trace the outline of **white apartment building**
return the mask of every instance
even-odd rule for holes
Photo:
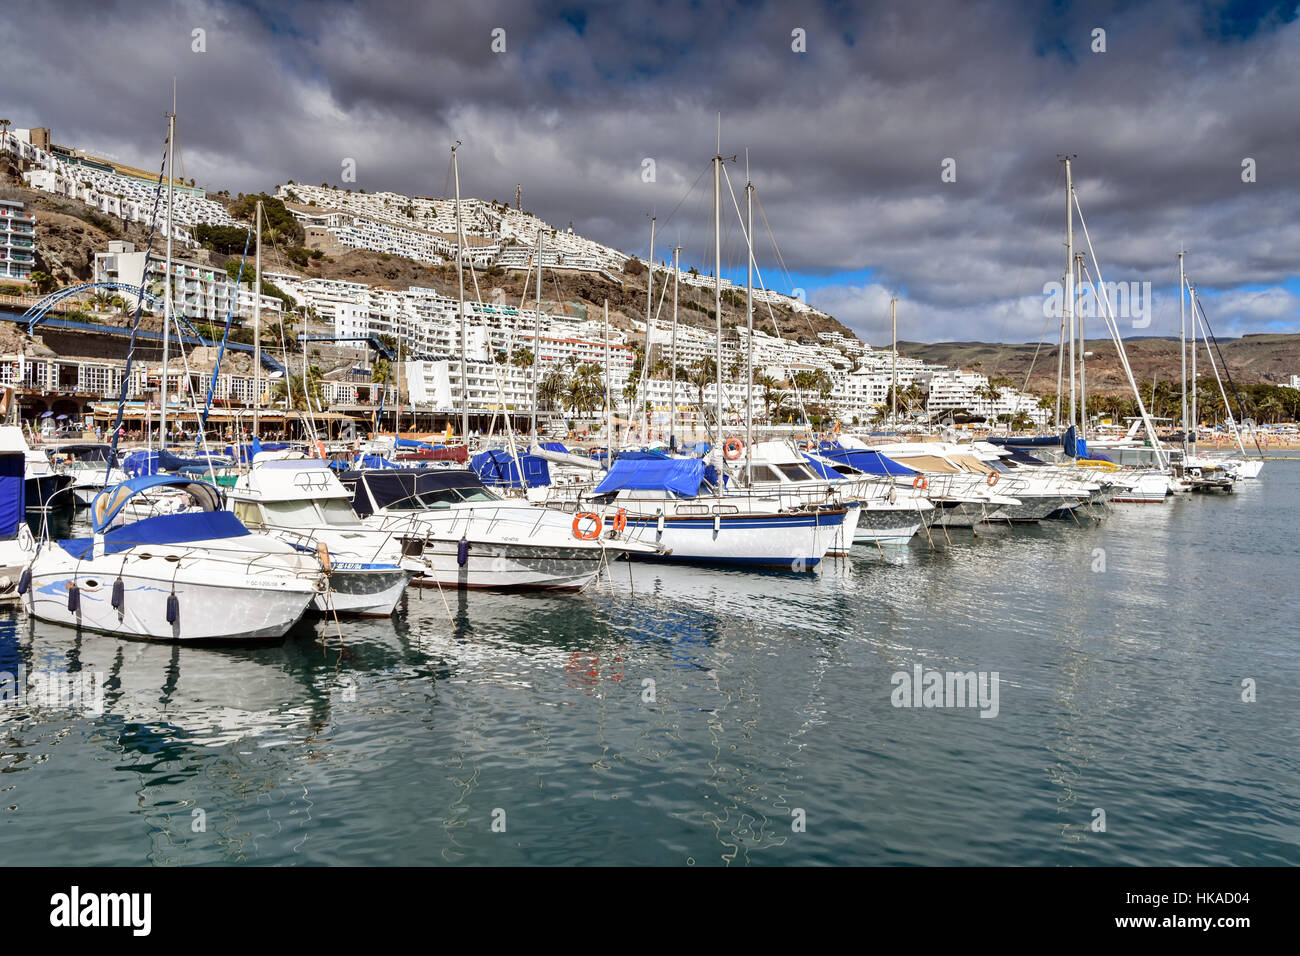
[[[456,248],[456,200],[412,197],[390,192],[364,193],[329,187],[290,183],[280,187],[277,195],[298,220],[344,246],[406,256],[424,262],[454,261]],[[477,199],[461,198],[460,213],[467,262],[481,268],[497,264],[518,269],[535,250],[539,231],[548,254],[556,257],[550,267],[618,272],[629,257],[617,250],[577,235],[572,229],[557,230],[539,218],[504,205]]]
[[[238,287],[225,270],[210,265],[172,258],[173,309],[175,313],[193,321],[223,323],[232,306],[237,319],[252,314],[255,302],[253,291],[245,286]],[[96,282],[117,282],[140,287],[146,254],[143,250],[136,252],[133,243],[121,241],[109,242],[109,251],[95,254],[93,275]],[[155,253],[149,258],[149,272],[146,286],[161,300],[165,293],[165,258]],[[261,298],[262,315],[270,321],[278,321],[281,313],[281,300],[264,294]]]
[[[1035,397],[1013,389],[998,389],[999,397],[992,401],[980,393],[989,386],[987,377],[981,374],[953,369],[946,369],[930,373],[928,406],[930,413],[953,409],[962,409],[994,419],[1001,415],[1025,415],[1036,422],[1045,422],[1047,412],[1039,408]]]
[[[26,211],[24,202],[0,200],[0,279],[8,279],[26,282],[34,268],[35,234],[36,216]]]
[[[32,130],[16,129],[0,137],[0,147],[32,166],[21,175],[30,188],[82,202],[121,220],[148,225],[153,217],[158,182],[144,171],[122,172],[131,168],[99,160],[55,146],[48,149],[33,144]],[[181,184],[178,180],[173,186],[173,239],[189,246],[196,245],[190,229],[197,224],[234,225],[235,221],[220,204],[208,199],[202,188]],[[157,230],[164,233],[167,212],[165,196],[157,205]]]

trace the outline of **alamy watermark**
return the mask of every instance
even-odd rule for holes
[[[1107,314],[1106,302],[1109,304],[1109,314],[1117,321],[1127,318],[1135,330],[1149,327],[1152,317],[1152,283],[1148,281],[1136,281],[1106,282],[1099,285],[1086,282],[1079,285],[1074,310],[1075,314],[1084,318],[1100,318]],[[1043,315],[1048,318],[1060,316],[1064,299],[1063,283],[1059,281],[1049,281],[1043,285]]]
[[[891,683],[894,688],[891,694],[891,704],[898,708],[978,708],[980,718],[995,718],[999,712],[999,672],[967,672],[924,670],[921,664],[915,664],[911,672],[899,671],[892,674]]]
[[[0,706],[23,706],[82,711],[88,715],[100,716],[104,711],[104,677],[102,673],[84,671],[73,673],[62,670],[38,670],[28,674],[25,667],[20,665],[17,674],[0,670]]]

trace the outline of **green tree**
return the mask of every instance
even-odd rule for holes
[[[58,280],[53,276],[42,270],[34,270],[29,275],[28,280],[36,289],[38,294],[43,295],[47,294],[58,288]]]
[[[308,411],[307,398],[311,399],[311,410],[318,411],[323,409],[323,383],[320,369],[312,365],[308,370],[304,389],[304,376],[300,373],[291,375],[286,379],[282,377],[271,388],[271,398],[273,404],[285,399],[287,394],[290,400],[288,407],[301,411]]]
[[[706,356],[692,365],[687,376],[687,381],[697,389],[698,407],[702,410],[704,406],[704,393],[707,386],[716,382],[717,374],[717,366],[713,357]]]

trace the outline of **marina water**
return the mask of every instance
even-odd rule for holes
[[[615,564],[607,583],[579,594],[409,591],[393,620],[308,621],[285,643],[231,650],[129,642],[30,621],[18,609],[0,610],[0,671],[24,675],[28,693],[0,704],[0,854],[9,865],[608,864],[721,865],[863,864],[1157,865],[1300,864],[1300,670],[1296,650],[1300,461],[1272,463],[1226,498],[1189,496],[1160,505],[1118,505],[1102,523],[1055,521],[891,548],[855,547],[853,557],[804,575]],[[997,676],[997,714],[975,706],[894,706],[916,670]],[[40,692],[77,675],[93,675],[101,698],[55,699]]]

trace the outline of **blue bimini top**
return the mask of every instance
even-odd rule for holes
[[[226,511],[197,511],[151,517],[109,531],[103,535],[104,554],[115,554],[140,545],[184,544],[201,541],[233,538],[252,534],[233,513]],[[71,556],[80,560],[92,558],[94,547],[94,537],[58,540],[58,544]]]

